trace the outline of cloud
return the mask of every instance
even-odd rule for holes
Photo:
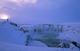
[[[25,12],[26,10],[29,10],[27,11],[29,13],[31,11],[33,13],[34,9],[35,11],[40,13],[42,11],[42,12],[47,10],[53,10],[65,4],[64,3],[66,2],[64,0],[0,0],[0,13],[4,12],[3,13],[11,12],[12,14],[16,13],[17,14],[23,11]],[[40,11],[40,12],[39,11]],[[24,14],[25,14],[25,13]]]
[[[24,6],[27,5],[31,5],[36,4],[37,0],[0,0],[0,10],[5,10],[10,9],[14,9],[18,8],[19,10],[19,8]]]
[[[17,6],[15,5],[19,6],[22,6],[26,4],[26,5],[29,4],[34,4],[38,1],[36,0],[0,0],[0,6],[6,6],[10,5],[9,4]],[[7,5],[7,4],[8,4],[8,5]]]
[[[63,0],[0,0],[0,10],[4,9],[2,10],[13,9],[17,9],[18,8],[19,9],[25,7],[34,7],[38,9],[48,9],[60,7],[62,3],[64,6],[63,2],[64,3],[66,2]]]

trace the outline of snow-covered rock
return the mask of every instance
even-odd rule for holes
[[[59,37],[57,38],[62,39],[73,41],[77,41],[76,42],[80,43],[80,39],[78,38],[80,38],[80,34],[75,34],[71,32],[63,32],[65,33],[60,33]]]
[[[27,40],[27,35],[18,29],[21,27],[18,27],[15,23],[9,22],[1,22],[0,25],[0,41],[9,43],[16,44],[25,45]],[[28,46],[42,46],[42,47],[46,46],[47,47],[44,43],[34,40],[35,41],[29,40]]]
[[[53,32],[49,30],[49,31],[45,31],[46,29],[44,29],[44,31],[42,31],[43,29],[41,29],[42,32],[33,32],[34,31],[34,26],[33,27],[32,26],[28,26],[25,28],[25,26],[23,26],[23,27],[19,26],[16,24],[12,22],[0,22],[0,41],[2,41],[2,42],[12,43],[12,44],[20,44],[20,45],[26,45],[27,44],[27,46],[48,47],[47,45],[53,45],[53,43],[58,42],[56,43],[57,44],[57,43],[62,43],[63,44],[63,43],[68,43],[68,44],[71,43],[70,41],[75,41],[75,42],[78,42],[79,44],[80,40],[79,40],[80,34],[74,34],[74,33],[72,33],[72,31],[69,32],[66,32],[66,31],[62,32],[61,33],[59,32],[60,33],[54,31]],[[27,30],[27,32],[24,33],[23,29],[24,30],[24,28],[25,28],[25,30]],[[56,37],[56,33],[58,34],[57,37]],[[57,46],[52,46],[52,47],[57,47]],[[22,30],[19,29],[23,28]],[[42,24],[41,26],[43,26]],[[40,27],[38,27],[39,29]],[[28,35],[30,36],[28,37]],[[61,42],[59,42],[61,40]],[[51,46],[48,46],[51,47]],[[36,29],[38,29],[36,28]],[[28,31],[28,30],[30,30]],[[50,39],[50,38],[52,38]],[[58,38],[56,39],[56,38]],[[66,40],[68,40],[66,41]],[[50,43],[52,43],[50,44]],[[23,28],[24,27],[24,28]],[[51,28],[52,29],[52,28]],[[58,39],[58,40],[57,40]],[[69,41],[68,41],[69,40]],[[28,43],[27,42],[28,42]],[[61,45],[62,46],[62,45]]]

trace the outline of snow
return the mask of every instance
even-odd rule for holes
[[[80,42],[79,37],[80,39],[80,34],[74,34],[71,32],[66,32],[64,33],[60,33],[60,36],[57,38],[62,39],[69,40],[78,42],[79,44]]]
[[[55,48],[43,47],[39,47],[29,46],[25,46],[13,44],[3,43],[5,42],[0,42],[0,51],[80,51],[78,49],[74,48],[73,49],[69,48]]]
[[[33,41],[29,42],[28,46],[32,46],[41,47],[47,47],[47,45],[39,41]]]
[[[0,51],[79,51],[79,49],[72,44],[71,43],[71,48],[59,48],[47,47],[47,45],[46,44],[41,42],[42,41],[33,40],[29,40],[28,46],[25,46],[26,42],[26,38],[27,40],[26,36],[30,34],[33,39],[42,37],[43,33],[41,36],[40,34],[38,35],[37,33],[33,33],[32,30],[32,28],[30,28],[31,32],[29,33],[24,33],[18,29],[20,29],[20,27],[19,27],[14,24],[13,25],[6,21],[7,22],[0,22]],[[73,31],[71,31],[69,32],[65,31],[60,33],[59,34],[58,38],[62,40],[66,40],[74,41],[80,43],[79,36],[80,38],[80,34],[76,33],[75,34],[71,32]],[[45,33],[44,35],[46,35]],[[66,42],[68,41],[64,41]],[[36,35],[33,35],[34,34]]]
[[[67,24],[69,23],[65,24],[62,25],[66,25],[64,27],[64,32],[60,33],[58,34],[60,34],[59,39],[64,39],[68,40],[75,41],[79,43],[80,43],[80,38],[79,40],[80,36],[80,24],[79,23],[71,24]]]
[[[4,23],[0,23],[0,40],[1,42],[5,42],[15,44],[25,45],[26,43],[26,41],[27,37],[26,39],[26,34],[22,33],[24,32],[19,31],[19,28],[15,26],[10,24],[10,22],[2,22]],[[28,46],[40,46],[47,47],[45,44],[39,41],[33,41],[29,40]]]
[[[12,25],[11,26],[9,22],[3,22],[5,23],[0,23],[0,41],[5,42],[11,43],[20,44],[24,45],[25,43],[25,35],[20,31],[18,31],[18,28]]]

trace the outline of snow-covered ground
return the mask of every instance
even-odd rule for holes
[[[10,44],[2,42],[1,42],[0,43],[0,51],[79,51],[79,49],[75,48],[71,49],[73,48],[53,48],[45,47],[41,47],[29,46],[25,46],[13,44],[8,43]]]
[[[12,23],[12,22],[0,22],[0,51],[78,51],[79,49],[78,48],[72,45],[72,48],[53,48],[53,47],[47,47],[47,45],[44,43],[40,41],[37,41],[37,40],[32,40],[33,39],[29,40],[29,42],[28,42],[28,46],[25,46],[27,40],[27,35],[29,35],[30,34],[31,37],[34,39],[34,38],[42,38],[42,36],[45,38],[45,36],[43,36],[44,35],[48,34],[49,36],[52,35],[50,31],[48,32],[48,31],[45,31],[42,34],[39,32],[40,34],[38,34],[38,32],[33,32],[33,30],[36,26],[33,26],[31,25],[29,27],[27,27],[28,29],[26,29],[26,27],[25,27],[26,25],[21,27],[20,25],[17,25],[18,24]],[[79,27],[80,24],[75,24],[73,25],[73,24],[61,24],[66,26],[63,27],[64,28],[64,31],[59,33],[59,32],[57,38],[61,39],[61,40],[69,40],[69,41],[74,41],[80,43],[80,40],[79,40],[80,34],[79,34],[80,32],[79,32],[80,31],[79,29],[80,27]],[[21,28],[25,28],[25,30],[24,31],[23,30],[20,30]],[[56,36],[55,35],[53,35],[53,38],[55,37],[56,38]],[[24,31],[27,30],[26,34]],[[28,32],[28,30],[30,31]],[[67,41],[64,41],[67,42]],[[41,25],[42,26],[42,25]],[[40,28],[40,27],[39,27]],[[45,29],[44,29],[45,30]],[[46,32],[47,32],[47,33]],[[54,32],[53,33],[54,33]],[[49,33],[50,33],[50,34]],[[52,37],[52,36],[51,37]]]
[[[60,33],[59,39],[64,39],[68,40],[75,41],[79,43],[80,43],[80,38],[79,40],[80,36],[80,24],[78,23],[69,24],[67,23],[68,24],[63,24],[64,26],[64,31]]]
[[[24,45],[25,44],[24,40],[25,42],[25,36],[22,32],[18,30],[18,28],[12,25],[8,22],[2,22],[4,23],[0,23],[0,41],[11,43],[20,44]]]

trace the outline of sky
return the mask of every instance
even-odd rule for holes
[[[79,23],[80,21],[80,1],[78,0],[0,0],[0,15],[2,13],[7,14],[11,17],[10,18],[9,20],[16,23],[21,24],[46,24],[50,23],[48,24],[59,23]]]

